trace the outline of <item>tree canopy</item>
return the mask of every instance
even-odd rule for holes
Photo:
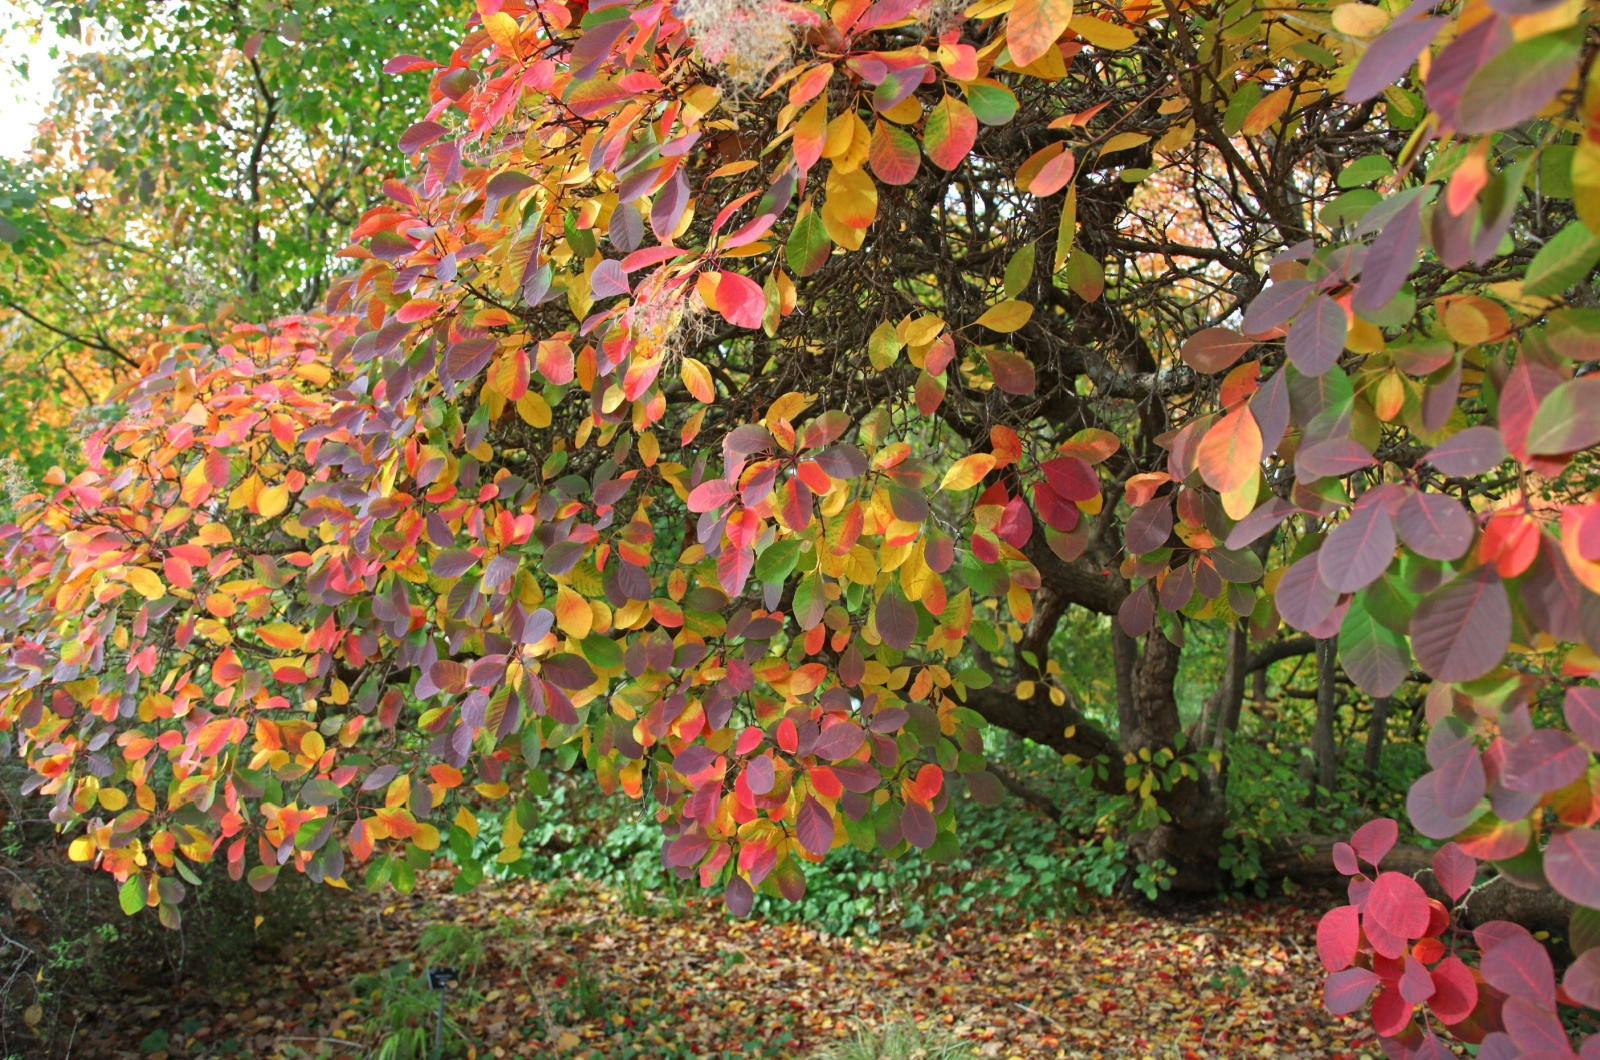
[[[427,83],[431,107],[396,138],[416,164],[353,223],[341,276],[311,308],[316,269],[285,271],[277,315],[175,328],[141,351],[109,421],[6,529],[0,722],[21,744],[77,858],[116,875],[125,907],[177,921],[192,863],[217,859],[262,890],[288,868],[330,883],[409,886],[417,869],[449,850],[469,887],[492,861],[515,861],[544,768],[584,762],[606,788],[649,801],[663,829],[663,862],[746,913],[757,890],[793,897],[834,846],[955,855],[953,799],[1000,797],[980,736],[992,723],[1059,751],[1089,785],[1135,797],[1135,852],[1180,889],[1214,888],[1227,825],[1223,799],[1247,675],[1275,658],[1315,652],[1321,677],[1313,752],[1331,787],[1337,673],[1373,699],[1425,693],[1430,771],[1410,789],[1414,828],[1447,846],[1435,874],[1452,900],[1472,886],[1479,863],[1600,909],[1592,672],[1600,668],[1600,506],[1593,498],[1600,411],[1587,370],[1600,358],[1600,96],[1590,4],[1539,0],[1303,5],[983,0],[969,8],[910,0],[479,3],[457,48],[389,57],[382,78]],[[1518,935],[1479,928],[1484,968],[1475,974],[1439,942],[1449,912],[1401,872],[1363,874],[1394,844],[1392,822],[1334,850],[1353,902],[1324,921],[1330,1004],[1352,1012],[1378,989],[1374,1026],[1400,1056],[1436,1050],[1442,1026],[1507,1056],[1568,1049],[1556,1001],[1600,1002],[1588,950],[1561,993]],[[1050,639],[1073,610],[1111,617],[1116,726],[1099,725],[1061,682]],[[1195,725],[1183,725],[1175,686],[1185,639],[1203,625],[1227,631],[1227,671]],[[228,247],[251,249],[265,206],[245,190]],[[302,261],[340,221],[310,193]],[[496,807],[498,843],[476,842],[482,805]],[[241,142],[218,136],[203,148],[237,166]]]

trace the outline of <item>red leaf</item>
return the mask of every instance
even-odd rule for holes
[[[1471,970],[1456,956],[1448,956],[1431,972],[1436,990],[1430,1000],[1430,1008],[1446,1025],[1458,1023],[1470,1016],[1478,1004],[1478,991],[1476,979]]]
[[[761,286],[746,276],[729,271],[721,273],[716,292],[717,308],[726,321],[734,326],[755,329],[761,325],[766,305],[766,296]]]
[[[1003,392],[1019,395],[1026,395],[1035,392],[1036,378],[1033,366],[1026,358],[1012,351],[998,348],[986,350],[986,359],[996,386]]]
[[[1349,876],[1355,876],[1361,872],[1355,851],[1350,844],[1342,842],[1335,842],[1332,848],[1332,859],[1336,869],[1342,874]]]
[[[1391,984],[1385,987],[1374,1002],[1372,1010],[1372,1022],[1374,1029],[1380,1037],[1393,1037],[1401,1033],[1410,1021],[1413,1013],[1413,1006],[1406,1002],[1397,985]]]
[[[1436,880],[1453,901],[1460,899],[1471,887],[1477,872],[1477,860],[1465,853],[1457,843],[1451,841],[1434,854],[1432,865]]]
[[[1094,469],[1086,462],[1076,457],[1060,456],[1044,462],[1041,467],[1051,488],[1062,497],[1070,501],[1091,501],[1100,493],[1100,482]]]
[[[1399,987],[1402,997],[1410,1004],[1420,1004],[1432,997],[1436,989],[1434,982],[1426,967],[1412,955],[1405,958],[1404,972],[1399,982]]]
[[[1325,968],[1330,972],[1337,972],[1350,966],[1358,950],[1360,938],[1360,912],[1353,904],[1332,909],[1322,917],[1317,928],[1316,943],[1319,956]]]
[[[1540,1060],[1553,1060],[1557,1057],[1571,1057],[1572,1053],[1566,1033],[1554,1009],[1554,999],[1542,1007],[1523,997],[1513,996],[1503,1006],[1501,1015],[1507,1032],[1525,1057],[1536,1057]]]
[[[1395,935],[1408,939],[1420,938],[1425,934],[1430,918],[1430,911],[1426,894],[1418,883],[1410,877],[1398,872],[1381,872],[1375,880],[1364,907],[1364,917]]]

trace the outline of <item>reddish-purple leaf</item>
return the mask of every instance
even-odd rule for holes
[[[1488,18],[1480,21],[1460,34],[1437,54],[1429,71],[1424,95],[1428,104],[1449,128],[1455,128],[1458,122],[1457,111],[1461,92],[1474,73],[1486,62],[1510,43],[1513,39],[1509,24],[1505,19]]]
[[[1588,828],[1575,828],[1553,835],[1545,849],[1543,866],[1545,875],[1550,884],[1558,893],[1580,905],[1592,908],[1600,908],[1600,834]]]
[[[1354,849],[1350,844],[1343,842],[1335,842],[1332,848],[1331,857],[1336,870],[1345,875],[1352,876],[1358,875],[1361,871],[1358,859]]]
[[[1240,520],[1230,531],[1226,541],[1226,547],[1233,550],[1243,549],[1274,529],[1287,518],[1299,510],[1296,505],[1276,497],[1270,497],[1267,501]]]
[[[1457,128],[1472,135],[1510,128],[1535,116],[1569,80],[1583,53],[1584,32],[1574,29],[1547,33],[1521,41],[1502,51],[1473,74],[1462,90],[1457,109]]]
[[[1426,1001],[1434,995],[1436,989],[1433,979],[1425,965],[1413,956],[1407,955],[1405,959],[1404,970],[1399,982],[1399,988],[1404,999],[1409,1003],[1415,1005]]]
[[[1529,617],[1537,628],[1549,633],[1558,640],[1573,642],[1586,640],[1582,615],[1585,597],[1591,595],[1575,576],[1558,542],[1546,533],[1540,533],[1539,558],[1523,578],[1520,588],[1521,601]],[[1591,748],[1600,746],[1592,742]]]
[[[1565,1030],[1555,1011],[1553,999],[1548,1005],[1538,1005],[1522,997],[1513,996],[1502,1006],[1501,1017],[1507,1032],[1524,1057],[1530,1060],[1554,1060],[1559,1057],[1573,1056]]]
[[[1237,362],[1255,343],[1249,339],[1228,328],[1215,327],[1205,329],[1195,334],[1185,341],[1180,349],[1180,357],[1197,371],[1208,374],[1224,371]]]
[[[916,635],[918,624],[918,618],[914,605],[892,587],[878,601],[875,613],[876,627],[883,642],[892,648],[902,651],[909,649]]]
[[[1514,998],[1523,998],[1537,1005],[1553,1008],[1555,1004],[1555,980],[1551,960],[1544,947],[1530,936],[1507,938],[1483,953],[1480,970],[1486,982]]]
[[[411,154],[436,141],[448,133],[448,129],[439,123],[432,121],[422,121],[411,126],[400,138],[397,145],[403,154]]]
[[[986,350],[986,359],[996,385],[1002,392],[1019,395],[1027,395],[1034,392],[1036,385],[1036,377],[1033,365],[1023,356],[1013,351],[997,347]]]
[[[1395,935],[1407,939],[1420,938],[1427,929],[1430,913],[1427,896],[1419,884],[1410,877],[1398,872],[1381,872],[1374,881],[1372,890],[1368,893],[1364,909],[1365,918]]]
[[[605,259],[596,266],[591,276],[591,284],[590,295],[592,299],[598,300],[619,295],[626,295],[630,293],[629,281],[621,266],[620,262],[614,259]]]
[[[1373,1030],[1382,1038],[1392,1038],[1402,1033],[1412,1023],[1413,1007],[1399,994],[1398,983],[1390,981],[1386,983],[1373,1003],[1371,1014]],[[1388,952],[1374,940],[1375,949],[1383,955],[1398,959],[1404,948],[1404,944],[1400,943],[1400,951]]]
[[[1422,834],[1432,839],[1451,839],[1467,827],[1481,812],[1476,808],[1463,815],[1448,814],[1442,806],[1438,786],[1442,774],[1436,770],[1426,774],[1413,783],[1408,793],[1407,804],[1407,814],[1414,827]]]
[[[1299,311],[1311,294],[1314,285],[1311,281],[1295,279],[1275,283],[1269,286],[1254,299],[1245,313],[1242,328],[1247,335],[1264,334],[1272,331],[1287,322]]]
[[[1402,505],[1395,521],[1400,538],[1412,551],[1426,558],[1449,561],[1460,558],[1470,547],[1477,528],[1473,517],[1458,500],[1442,494],[1417,491],[1410,494]]]
[[[1155,618],[1155,604],[1150,587],[1148,584],[1140,586],[1126,597],[1119,606],[1118,615],[1119,624],[1125,633],[1132,637],[1142,636],[1152,628]]]
[[[775,782],[775,770],[773,761],[770,756],[764,754],[749,760],[744,769],[743,778],[751,793],[758,796],[767,794],[773,789]]]
[[[1296,315],[1288,331],[1285,346],[1289,359],[1302,374],[1313,377],[1322,375],[1335,365],[1342,353],[1348,329],[1348,321],[1344,308],[1326,294],[1319,294]]]
[[[1346,1015],[1356,1011],[1362,1007],[1383,980],[1370,969],[1354,967],[1333,973],[1324,982],[1324,1002],[1327,1009],[1335,1015]]]
[[[1419,664],[1435,679],[1453,684],[1478,678],[1500,665],[1511,640],[1511,612],[1505,587],[1490,564],[1468,572],[1421,598],[1411,620],[1412,647]]]
[[[1363,260],[1360,284],[1351,303],[1357,313],[1372,313],[1380,310],[1389,303],[1404,284],[1416,262],[1421,233],[1420,215],[1422,196],[1414,196],[1396,216],[1388,221],[1373,242]]]
[[[1567,994],[1580,1004],[1593,1009],[1600,1009],[1600,948],[1591,948],[1579,956],[1564,975],[1562,984]]]
[[[844,721],[825,727],[812,749],[811,753],[830,762],[838,762],[852,757],[865,742],[865,735],[859,726],[852,722]]]
[[[1590,755],[1587,749],[1573,741],[1572,737],[1563,731],[1543,727],[1509,746],[1500,773],[1500,781],[1509,791],[1542,793],[1557,790],[1570,784],[1584,774],[1589,767]]]
[[[1458,477],[1467,477],[1480,475],[1492,469],[1506,458],[1506,447],[1499,429],[1491,426],[1475,426],[1452,435],[1429,452],[1425,459],[1447,475]]]
[[[1276,606],[1282,619],[1296,630],[1307,631],[1323,622],[1333,611],[1338,602],[1339,593],[1321,580],[1317,553],[1302,558],[1289,567],[1280,580],[1275,595]]]
[[[1272,374],[1250,398],[1249,405],[1261,432],[1264,453],[1272,453],[1276,451],[1288,427],[1291,413],[1290,393],[1287,381],[1287,373],[1281,370]]]
[[[1470,968],[1456,956],[1452,955],[1447,957],[1432,970],[1435,988],[1429,1007],[1438,1018],[1447,1025],[1458,1023],[1470,1016],[1477,1006],[1479,995],[1476,979]]]
[[[1441,809],[1452,817],[1460,817],[1472,813],[1484,796],[1488,781],[1482,758],[1474,744],[1468,740],[1443,757],[1435,772],[1435,793]]]
[[[1385,504],[1375,502],[1357,505],[1348,518],[1329,533],[1319,552],[1319,574],[1322,581],[1337,592],[1356,592],[1381,577],[1392,561],[1396,544],[1394,525]]]
[[[1357,829],[1351,839],[1351,845],[1358,857],[1376,867],[1393,848],[1398,839],[1399,831],[1398,823],[1394,819],[1385,817],[1375,819],[1367,822]]]
[[[1573,686],[1566,690],[1564,700],[1564,715],[1569,728],[1591,750],[1600,749],[1600,688]]]
[[[937,837],[936,823],[930,811],[919,803],[909,802],[904,807],[900,822],[902,835],[910,845],[920,850],[927,850],[932,846]]]
[[[1360,912],[1354,905],[1345,905],[1334,909],[1325,914],[1319,922],[1316,938],[1318,954],[1325,968],[1330,972],[1337,972],[1351,965],[1357,953],[1360,939]]]
[[[723,590],[731,597],[737,597],[743,590],[753,568],[755,559],[753,547],[735,548],[726,546],[717,558],[717,567],[719,582]]]
[[[1436,852],[1432,860],[1432,866],[1436,880],[1452,901],[1457,901],[1471,888],[1477,872],[1477,861],[1454,842],[1450,842]]]
[[[825,855],[834,843],[835,827],[832,815],[814,796],[808,795],[797,816],[796,825],[796,835],[803,849],[816,856]]]
[[[1170,497],[1157,497],[1134,510],[1128,519],[1125,528],[1125,538],[1129,551],[1137,556],[1154,551],[1165,545],[1172,531],[1173,525],[1172,501]]]
[[[1295,470],[1304,482],[1324,477],[1340,477],[1373,465],[1376,461],[1371,452],[1353,438],[1343,437],[1328,439],[1307,447],[1296,454]]]
[[[1040,466],[1050,486],[1057,494],[1070,501],[1090,501],[1100,493],[1100,482],[1092,466],[1082,459],[1071,456],[1059,456],[1043,462]]]
[[[1421,53],[1446,24],[1446,19],[1425,18],[1413,21],[1398,20],[1385,32],[1369,44],[1347,83],[1344,96],[1351,102],[1360,103],[1376,97],[1408,71]]]
[[[729,879],[724,896],[725,906],[732,915],[741,918],[748,916],[753,904],[754,893],[750,885],[743,877],[736,875]]]

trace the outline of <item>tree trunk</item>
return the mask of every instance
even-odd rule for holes
[[[1373,704],[1368,730],[1364,761],[1364,769],[1369,774],[1375,775],[1378,771],[1381,761],[1381,755],[1386,733],[1386,728],[1392,701],[1392,697],[1384,696],[1376,699]]]
[[[1337,752],[1335,725],[1337,707],[1336,692],[1336,679],[1338,671],[1336,638],[1328,638],[1317,643],[1318,680],[1315,721],[1312,744],[1316,783],[1323,789],[1331,792],[1336,785],[1337,771]],[[1317,802],[1320,796],[1313,792],[1312,801]]]
[[[1157,804],[1170,818],[1130,837],[1129,846],[1136,859],[1147,866],[1163,861],[1174,873],[1171,882],[1174,891],[1213,891],[1219,882],[1217,862],[1225,819],[1220,790],[1204,772],[1197,778],[1184,778],[1157,796]],[[1120,744],[1125,755],[1164,750],[1174,751],[1181,728],[1175,689],[1182,649],[1154,630],[1146,638],[1143,652],[1133,658],[1137,645],[1129,638],[1117,647]]]
[[[1224,678],[1219,694],[1220,708],[1211,744],[1217,752],[1222,752],[1238,727],[1244,698],[1245,671],[1248,661],[1248,632],[1243,623],[1235,623],[1228,631],[1226,649],[1227,654]]]

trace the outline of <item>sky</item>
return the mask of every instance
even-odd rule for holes
[[[26,155],[34,135],[34,127],[43,115],[51,95],[55,75],[65,60],[66,42],[49,27],[38,41],[31,40],[31,29],[0,22],[0,157],[19,159]],[[26,61],[29,77],[24,78],[18,67]],[[53,46],[58,50],[54,59],[50,53]]]

